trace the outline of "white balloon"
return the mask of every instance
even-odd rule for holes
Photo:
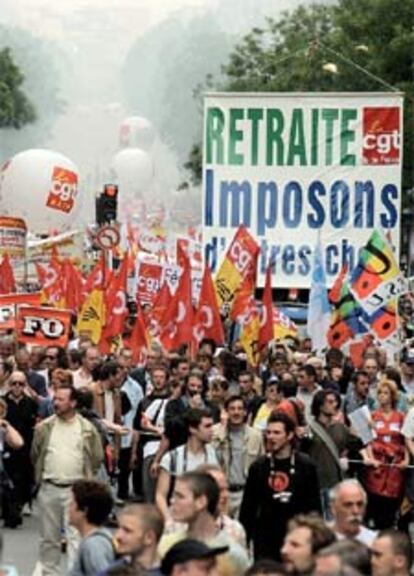
[[[46,233],[53,228],[62,231],[69,229],[77,214],[80,204],[80,195],[78,191],[79,172],[75,164],[62,154],[53,151],[41,149],[30,149],[17,154],[5,163],[0,171],[0,213],[5,215],[23,218],[27,223],[29,231],[37,233]]]
[[[112,162],[112,169],[115,181],[119,187],[119,191],[120,201],[131,200],[140,196],[151,187],[154,172],[153,163],[151,156],[143,150],[136,148],[126,148],[115,155]]]
[[[137,116],[132,116],[123,120],[120,126],[119,135],[120,146],[123,148],[139,148],[148,151],[153,145],[155,137],[155,131],[150,121],[145,118]]]

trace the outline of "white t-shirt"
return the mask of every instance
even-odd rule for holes
[[[154,399],[144,412],[146,416],[155,426],[163,428],[164,424],[165,411],[169,398],[158,398]],[[156,454],[161,440],[150,440],[144,444],[143,451],[143,455],[144,459],[148,457]]]
[[[200,466],[204,464],[209,464],[218,465],[218,462],[215,450],[211,444],[205,445],[204,451],[193,454],[188,448],[186,444],[184,444],[166,453],[162,458],[159,466],[170,474],[179,475],[196,470]]]
[[[402,429],[401,431],[404,436],[405,437],[414,440],[414,408],[411,408],[408,412],[405,418]]]

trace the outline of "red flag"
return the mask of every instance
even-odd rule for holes
[[[329,299],[332,304],[338,303],[341,297],[341,291],[343,286],[344,280],[348,272],[348,267],[347,263],[344,263],[339,274],[334,283],[330,291],[329,295]]]
[[[9,257],[6,252],[0,265],[0,294],[7,294],[16,292],[16,287],[14,274],[13,269],[10,263]]]
[[[187,260],[187,264],[184,268],[175,294],[171,300],[164,317],[162,321],[162,328],[160,336],[161,342],[166,350],[170,350],[178,347],[183,344],[191,344],[193,319],[192,296],[191,273],[191,268]]]
[[[211,338],[218,344],[224,343],[224,333],[218,305],[217,298],[211,274],[210,268],[206,265],[204,271],[198,308],[194,316],[193,337],[193,352],[196,352],[200,343],[203,338]]]
[[[149,311],[145,317],[145,323],[152,337],[154,338],[160,336],[162,321],[165,315],[171,300],[171,294],[167,282],[164,280],[158,295]]]
[[[371,334],[367,334],[360,338],[355,338],[350,342],[349,347],[349,357],[351,361],[354,368],[359,370],[363,368],[364,360],[365,360],[364,355],[366,348],[373,344],[374,339]]]
[[[178,265],[184,268],[185,266],[189,265],[189,261],[190,261],[188,253],[186,250],[186,247],[188,251],[188,243],[187,241],[187,246],[185,246],[183,241],[179,239],[177,239],[176,246],[176,260]]]
[[[62,267],[54,254],[52,256],[48,264],[35,263],[37,273],[40,286],[46,298],[51,304],[55,305],[59,303],[63,296],[63,291],[62,278],[63,280]]]
[[[261,349],[269,343],[273,338],[273,310],[271,277],[272,275],[272,264],[269,262],[266,272],[265,284],[263,294],[261,311],[260,312],[260,327],[258,341],[259,349]]]
[[[128,258],[125,256],[120,265],[117,275],[113,277],[111,283],[106,292],[106,324],[102,336],[102,340],[108,340],[123,333],[125,320],[128,314],[127,301],[127,286],[128,264]]]
[[[94,289],[103,289],[105,285],[105,257],[102,252],[100,259],[96,263],[94,267],[87,278],[83,288],[85,295],[90,293]]]
[[[248,277],[237,290],[234,298],[230,312],[230,318],[235,321],[245,314],[246,308],[248,306],[251,299],[254,294],[255,284],[252,277]]]
[[[73,312],[77,312],[80,308],[83,302],[83,279],[81,274],[77,268],[71,263],[69,259],[65,259],[62,267],[65,307]]]
[[[142,311],[139,301],[137,304],[137,314],[134,326],[129,339],[129,347],[131,348],[133,355],[133,362],[136,364],[143,361],[145,357],[146,350],[148,350],[150,341],[148,333],[146,328]]]

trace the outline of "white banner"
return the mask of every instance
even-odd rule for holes
[[[225,93],[205,95],[203,163],[203,236],[206,260],[215,272],[236,228],[243,223],[262,246],[259,261],[259,285],[263,285],[265,269],[270,257],[274,263],[273,287],[310,287],[314,247],[320,234],[328,285],[332,283],[345,262],[351,270],[357,264],[359,252],[375,228],[390,233],[398,262],[399,255],[402,146],[402,94],[386,93],[238,94]]]

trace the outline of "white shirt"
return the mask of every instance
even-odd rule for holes
[[[204,464],[209,464],[218,465],[218,462],[215,450],[211,444],[206,444],[204,450],[195,454],[188,449],[187,444],[184,444],[166,453],[162,458],[159,466],[170,474],[178,475],[195,470],[200,466]]]
[[[142,389],[139,383],[138,383],[132,378],[128,376],[121,387],[121,391],[126,394],[131,405],[131,409],[127,413],[123,415],[122,420],[124,426],[132,429],[134,420],[137,410],[139,404],[144,397]],[[131,447],[132,441],[132,431],[126,435],[121,437],[121,448],[127,448]]]
[[[377,536],[378,532],[371,530],[365,526],[361,526],[359,532],[353,539],[365,545],[370,548],[373,542]],[[343,540],[347,538],[346,536],[340,533],[335,531],[335,534],[338,540]]]
[[[414,408],[410,408],[405,418],[403,426],[401,431],[404,436],[405,437],[409,439],[414,440]]]
[[[159,427],[163,427],[164,423],[165,411],[169,398],[158,398],[154,399],[144,412],[147,417],[155,426]],[[158,449],[161,440],[151,440],[146,442],[143,448],[143,455],[144,459],[150,456],[155,455]],[[157,417],[155,422],[152,421],[157,414]]]

